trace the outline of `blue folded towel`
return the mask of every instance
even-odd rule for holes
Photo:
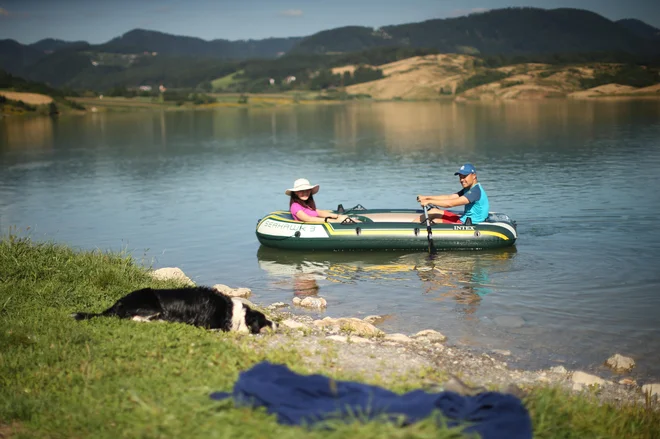
[[[310,425],[320,421],[337,419],[352,420],[356,418],[369,420],[384,415],[394,418],[403,417],[404,424],[410,424],[427,417],[436,409],[446,417],[447,426],[466,425],[465,432],[477,432],[484,439],[532,439],[532,428],[530,416],[520,400],[512,395],[495,392],[485,392],[475,396],[462,396],[453,392],[428,393],[420,389],[401,395],[379,387],[350,381],[336,381],[321,375],[300,375],[283,366],[263,362],[241,373],[232,393],[216,392],[211,394],[211,398],[218,400],[232,397],[236,405],[255,407],[265,407],[268,413],[275,414],[279,423],[291,425]]]

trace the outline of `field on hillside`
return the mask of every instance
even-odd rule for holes
[[[367,94],[378,100],[390,100],[394,99],[417,100],[452,99],[465,100],[500,100],[553,98],[557,97],[586,98],[612,96],[628,96],[632,97],[653,96],[660,97],[660,84],[640,87],[612,84],[601,85],[585,88],[585,84],[597,77],[602,78],[613,74],[622,66],[617,64],[597,63],[561,66],[535,63],[527,63],[491,69],[479,66],[479,59],[468,55],[440,54],[410,58],[379,66],[385,77],[378,80],[346,87],[346,91],[351,94]],[[353,66],[346,66],[333,69],[334,74],[350,70]]]
[[[238,80],[234,77],[244,72],[241,70],[217,79],[211,81],[211,83],[213,90],[222,90],[235,83],[243,82],[242,80]]]
[[[1,95],[8,99],[16,101],[21,101],[29,105],[45,105],[49,104],[53,101],[52,97],[46,95],[34,93],[20,92],[8,91],[4,91],[0,90],[0,95]]]
[[[386,78],[365,83],[353,85],[345,88],[347,92],[353,94],[368,94],[374,99],[437,99],[443,96],[442,91],[449,96],[454,92],[458,84],[474,70],[474,58],[462,55],[444,54],[410,58],[379,66]],[[338,67],[335,71],[343,71],[348,67]]]

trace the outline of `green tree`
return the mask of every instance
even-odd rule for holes
[[[330,87],[340,85],[341,81],[341,76],[338,74],[333,74],[330,69],[325,68],[318,71],[317,75],[312,78],[310,82],[310,89],[315,90],[321,90],[326,89]]]

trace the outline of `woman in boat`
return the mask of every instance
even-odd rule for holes
[[[302,178],[295,180],[293,187],[285,191],[285,194],[290,196],[290,212],[295,220],[312,223],[336,222],[340,222],[347,218],[347,216],[334,213],[332,211],[317,209],[313,196],[319,191],[319,185],[311,185],[307,179]]]

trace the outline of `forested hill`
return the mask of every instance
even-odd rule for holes
[[[288,52],[294,45],[300,41],[301,37],[279,38],[271,38],[259,40],[242,40],[232,41],[221,39],[207,41],[199,38],[173,35],[160,32],[140,29],[135,29],[105,43],[94,47],[94,51],[116,53],[131,53],[156,52],[162,55],[234,59],[261,58],[273,58]]]
[[[638,20],[615,22],[589,11],[568,8],[549,10],[534,8],[507,8],[472,14],[468,16],[454,18],[429,20],[424,22],[384,27],[375,30],[367,27],[344,27],[323,31],[302,40],[293,50],[297,53],[325,53],[358,51],[374,47],[399,45],[403,46],[432,48],[450,53],[523,55],[529,54],[591,52],[601,51],[639,53],[660,53],[657,42],[650,38],[657,29]]]
[[[43,52],[29,46],[23,45],[14,40],[9,39],[0,40],[0,69],[3,69],[12,73],[19,73],[24,69],[37,61],[44,56]]]
[[[615,22],[621,26],[622,26],[638,36],[644,38],[654,40],[660,42],[660,29],[654,27],[649,25],[641,20],[633,19],[622,19]]]
[[[207,58],[226,60],[239,60],[256,58],[273,59],[289,51],[302,39],[301,37],[279,38],[271,38],[259,40],[242,40],[232,41],[220,39],[209,41],[193,37],[173,35],[155,31],[135,29],[105,43],[96,46],[83,41],[70,42],[48,38],[29,45],[23,45],[13,40],[0,40],[0,68],[17,75],[30,76],[35,67],[59,65],[64,66],[72,59],[77,57],[72,54],[78,52],[80,59],[84,58],[88,65],[91,58],[104,53],[126,55],[152,53],[164,57],[183,57],[196,59]],[[55,76],[62,76],[62,72],[54,71]]]
[[[90,44],[84,41],[78,41],[70,42],[62,40],[50,38],[46,38],[34,43],[28,46],[37,50],[43,54],[48,54],[56,51],[68,49],[83,50],[89,48]]]

